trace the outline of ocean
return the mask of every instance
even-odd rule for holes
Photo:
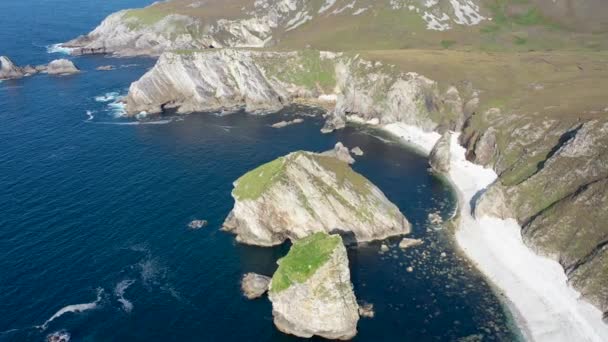
[[[129,86],[155,63],[152,58],[69,57],[53,51],[52,45],[86,33],[114,10],[145,5],[150,1],[21,0],[0,2],[0,55],[7,55],[17,64],[41,64],[60,57],[71,58],[83,73],[61,77],[42,75],[0,83],[0,341],[45,341],[51,334],[62,333],[73,341],[293,341],[299,339],[277,332],[272,322],[271,304],[265,297],[251,302],[241,295],[239,280],[246,271],[270,275],[289,247],[261,248],[237,244],[233,236],[218,230],[234,204],[230,194],[233,181],[252,168],[295,150],[326,151],[339,141],[350,147],[359,146],[366,153],[352,166],[382,189],[390,200],[397,204],[413,225],[412,237],[424,239],[424,245],[403,251],[397,247],[400,238],[388,240],[389,252],[380,253],[381,242],[348,248],[353,285],[358,299],[375,305],[375,318],[361,320],[356,341],[510,341],[520,337],[506,308],[484,279],[456,248],[450,227],[430,224],[428,214],[438,213],[446,220],[455,212],[455,198],[448,184],[428,171],[427,160],[417,152],[394,141],[389,135],[363,127],[350,127],[332,134],[320,134],[322,110],[296,106],[268,115],[201,113],[183,116],[169,115],[138,121],[121,117],[121,106],[116,102]],[[304,123],[280,129],[271,128],[272,123],[297,117],[305,118]],[[186,225],[194,219],[208,220],[208,227],[191,231]],[[112,71],[95,71],[100,65],[115,65]]]

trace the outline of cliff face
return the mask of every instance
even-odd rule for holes
[[[325,98],[335,101],[335,108],[327,113],[325,131],[343,127],[348,120],[384,125],[399,121],[429,131],[462,131],[461,141],[467,148],[467,156],[472,161],[492,168],[500,175],[499,179],[476,204],[477,216],[489,214],[505,218],[515,217],[522,226],[525,240],[532,248],[561,262],[575,287],[606,312],[608,296],[605,292],[608,269],[605,262],[607,233],[602,210],[592,210],[593,204],[604,205],[601,188],[606,177],[606,119],[600,114],[563,115],[559,117],[520,109],[516,112],[508,108],[488,108],[486,103],[490,100],[468,82],[458,83],[459,88],[440,83],[419,74],[402,72],[392,65],[368,61],[354,54],[309,51],[295,52],[259,52],[228,49],[184,54],[166,53],[152,70],[132,86],[127,102],[131,113],[160,110],[162,106],[177,106],[183,112],[241,106],[251,109],[274,109],[294,101],[318,101]],[[564,76],[586,82],[579,69],[566,71]],[[286,238],[280,234],[276,238],[270,234],[262,239],[264,244],[274,244]],[[553,86],[559,91],[564,81],[559,77]],[[575,104],[582,98],[568,95],[567,100]],[[588,62],[584,69],[596,70],[598,66]],[[593,102],[596,95],[579,94]],[[535,90],[534,97],[543,96],[543,91]]]
[[[264,110],[276,110],[280,109],[288,96],[288,92],[268,80],[253,59],[254,53],[223,49],[211,52],[191,53],[184,54],[174,53],[166,53],[162,55],[153,69],[131,85],[126,100],[126,109],[128,113],[135,114],[144,111],[151,113],[160,112],[163,108],[178,107],[180,112],[186,112],[212,110],[229,109],[244,107],[249,111]]]
[[[367,241],[410,233],[410,224],[395,205],[390,202],[379,189],[362,176],[352,170],[347,163],[334,157],[305,152],[295,152],[254,169],[237,180],[232,194],[235,199],[235,205],[224,225],[226,229],[236,234],[239,242],[255,245],[268,246],[280,244],[287,239],[298,240],[316,232],[342,233],[345,237],[359,241]]]
[[[276,110],[288,103],[296,101],[313,102],[336,101],[335,109],[328,114],[328,130],[342,127],[347,119],[370,121],[379,124],[402,122],[429,130],[460,129],[476,102],[477,94],[465,88],[462,95],[455,87],[450,87],[442,94],[438,83],[418,74],[398,72],[393,67],[366,61],[357,56],[314,51],[292,52],[262,52],[225,49],[182,53],[164,53],[152,69],[131,86],[126,101],[127,112],[132,115],[145,111],[149,113],[160,112],[163,108],[178,107],[181,113],[242,107],[251,111],[262,110]]]
[[[288,254],[283,258],[279,260],[279,267],[273,276],[269,291],[269,297],[272,303],[274,322],[277,328],[283,332],[305,338],[309,338],[315,335],[330,339],[350,339],[356,335],[359,316],[358,307],[350,278],[349,264],[345,248],[339,235],[328,235],[324,233],[317,233],[295,242]]]
[[[476,205],[476,216],[487,214],[503,217],[515,217],[522,226],[524,241],[539,253],[555,259],[563,265],[572,285],[604,312],[608,311],[608,293],[606,281],[608,277],[608,229],[607,220],[608,196],[606,191],[608,182],[608,120],[598,119],[579,122],[567,119],[560,122],[548,122],[544,125],[518,127],[511,135],[528,137],[525,139],[513,139],[507,142],[499,138],[495,144],[484,143],[484,135],[504,131],[504,127],[495,127],[492,132],[478,136],[475,142],[470,143],[471,158],[476,159],[476,150],[481,150],[482,160],[500,172],[500,179],[489,188]]]

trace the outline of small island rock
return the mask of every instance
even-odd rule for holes
[[[363,150],[359,147],[358,146],[353,148],[352,147],[351,151],[354,155],[359,156],[363,156],[364,154]]]
[[[241,287],[244,295],[249,299],[255,299],[260,297],[267,292],[270,284],[271,278],[269,277],[254,273],[246,273],[242,279],[241,283]]]
[[[399,246],[401,249],[405,249],[416,246],[421,245],[424,243],[423,240],[417,239],[403,238],[401,242],[400,241]]]
[[[296,118],[296,119],[289,121],[281,121],[271,125],[271,127],[276,128],[284,128],[284,127],[292,125],[297,124],[304,122],[305,121],[301,118]]]
[[[269,297],[272,303],[274,323],[280,331],[300,337],[309,338],[315,335],[329,339],[349,340],[357,334],[357,325],[359,318],[359,309],[350,278],[347,253],[340,236],[319,232],[295,242],[286,256],[278,261],[279,266],[272,278],[269,290]]]
[[[47,67],[46,72],[50,75],[64,75],[73,74],[81,71],[76,67],[72,61],[65,59],[58,59],[50,62]]]
[[[288,239],[297,240],[319,231],[342,234],[350,243],[385,239],[390,236],[407,234],[410,230],[410,224],[396,206],[388,200],[381,190],[364,177],[352,170],[348,164],[334,157],[310,152],[299,151],[277,159],[252,170],[237,180],[232,195],[235,200],[234,208],[226,220],[223,229],[237,235],[237,241],[250,245],[271,246],[280,244]]]

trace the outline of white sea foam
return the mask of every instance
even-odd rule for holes
[[[125,291],[136,281],[131,279],[127,279],[120,282],[116,285],[114,292],[116,296],[118,301],[122,304],[123,310],[128,313],[132,311],[133,307],[133,306],[132,302],[131,302],[124,297]]]
[[[96,112],[89,110],[87,110],[86,112],[87,118],[86,122],[87,121],[90,121],[94,119],[94,115],[92,115]]]
[[[74,49],[64,47],[59,44],[53,44],[46,47],[47,49],[47,53],[58,53],[63,54],[70,55],[73,50]]]
[[[101,121],[97,122],[91,122],[89,123],[95,124],[106,125],[127,126],[149,125],[164,125],[173,122],[173,120],[168,119],[166,120],[144,121],[139,121],[117,122],[111,122],[113,121],[105,122]]]
[[[460,225],[456,233],[456,238],[459,245],[469,258],[475,262],[480,271],[486,275],[508,298],[518,322],[526,338],[533,341],[567,342],[574,341],[608,341],[608,325],[603,324],[601,311],[584,300],[579,293],[569,286],[564,270],[556,261],[537,255],[524,244],[521,234],[521,228],[516,221],[485,217],[478,219],[472,217],[470,203],[474,196],[483,190],[498,177],[494,171],[472,163],[466,160],[464,148],[458,144],[458,136],[454,133],[451,151],[451,169],[449,176],[459,195],[460,215]],[[384,128],[399,137],[407,137],[406,141],[417,146],[428,154],[438,137],[437,133],[428,133],[420,134],[421,130],[402,124],[392,124]]]
[[[108,107],[112,115],[116,118],[122,117],[127,114],[126,113],[126,106],[123,102],[117,101],[111,103],[110,104],[109,102]]]
[[[103,95],[97,96],[93,99],[98,102],[108,102],[116,100],[116,99],[120,96],[118,92],[108,92]]]
[[[103,289],[98,289],[96,301],[90,303],[76,304],[68,305],[60,309],[41,325],[35,327],[43,330],[47,329],[48,325],[54,320],[63,315],[67,313],[77,313],[89,310],[97,309],[99,303],[101,302],[103,293]]]
[[[65,330],[59,330],[61,331],[54,332],[48,335],[47,336],[46,341],[68,342],[69,342],[71,338],[71,337],[70,333]]]

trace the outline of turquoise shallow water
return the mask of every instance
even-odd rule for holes
[[[428,172],[425,159],[379,133],[351,127],[329,136],[318,133],[322,124],[315,109],[292,107],[262,118],[242,113],[221,117],[209,112],[182,117],[168,116],[141,123],[115,117],[116,108],[109,107],[116,93],[122,93],[155,62],[150,59],[114,59],[92,56],[73,59],[84,72],[75,76],[55,78],[43,75],[0,84],[0,341],[42,341],[50,333],[66,330],[74,341],[284,341],[296,339],[277,332],[272,324],[271,305],[266,299],[248,301],[240,295],[239,280],[244,272],[272,273],[277,259],[286,253],[288,247],[258,248],[235,244],[233,236],[217,231],[233,204],[230,194],[233,181],[249,169],[295,150],[325,151],[341,140],[348,146],[360,146],[366,153],[353,167],[377,184],[414,224],[411,236],[425,239],[425,245],[404,252],[395,247],[399,239],[390,241],[391,252],[380,254],[378,242],[349,250],[352,278],[358,298],[375,304],[376,318],[360,321],[358,341],[452,341],[471,335],[483,336],[485,340],[512,340],[514,336],[503,309],[482,278],[456,253],[448,231],[428,226],[427,214],[438,211],[446,218],[454,211],[454,201],[446,184]],[[28,1],[0,3],[0,54],[8,54],[18,63],[42,63],[61,55],[47,55],[45,47],[89,30],[107,14],[119,8],[142,5],[146,1]],[[297,116],[306,118],[305,123],[278,130],[270,127],[273,122]],[[209,220],[209,227],[195,232],[185,226],[194,218]],[[95,71],[95,67],[107,64],[124,66],[113,72]],[[64,313],[44,324],[62,309]]]

